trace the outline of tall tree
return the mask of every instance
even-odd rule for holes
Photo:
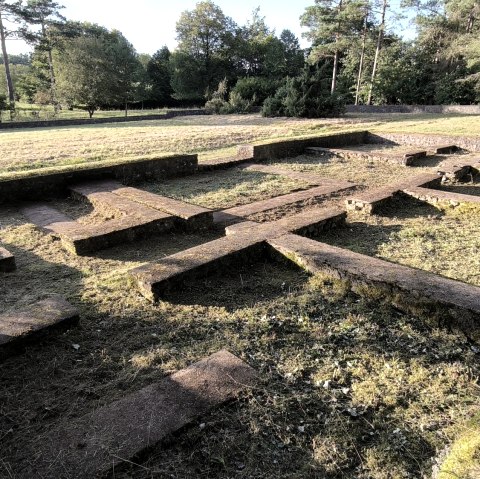
[[[172,95],[174,92],[171,83],[170,60],[171,54],[167,46],[164,46],[153,55],[147,65],[146,71],[151,88],[150,94],[150,98],[162,106],[169,105],[172,100]]]
[[[348,48],[352,38],[357,37],[362,28],[364,13],[364,0],[315,0],[315,5],[307,7],[301,18],[301,25],[309,28],[306,36],[313,44],[309,59],[313,65],[323,58],[331,58],[333,62],[333,68],[331,86],[331,93],[335,93],[341,56]]]
[[[179,98],[199,99],[203,97],[207,91],[213,91],[220,80],[227,76],[231,68],[230,50],[234,40],[235,24],[229,17],[225,16],[221,9],[211,1],[207,0],[198,3],[193,11],[183,11],[176,25],[178,49],[172,56],[172,84],[175,90],[175,96]],[[193,74],[196,78],[192,79]]]
[[[136,100],[135,96],[139,82],[139,73],[142,67],[132,46],[119,31],[110,31],[96,25],[85,24],[81,35],[72,38],[65,41],[61,50],[54,49],[53,54],[57,67],[58,93],[63,100],[70,105],[84,106],[91,117],[97,108],[104,105],[124,105],[127,112],[128,102]]]
[[[305,63],[305,57],[304,52],[301,48],[298,38],[291,31],[286,29],[281,32],[279,39],[283,47],[284,63],[284,76],[291,76],[291,77],[299,75]]]
[[[60,108],[56,92],[56,79],[53,58],[53,50],[59,37],[61,37],[62,29],[65,19],[60,12],[64,7],[53,0],[27,0],[26,6],[22,10],[22,15],[25,21],[28,26],[33,26],[34,30],[27,28],[24,29],[24,38],[30,43],[36,46],[37,50],[45,53],[48,67],[50,86],[51,101],[56,111]],[[38,32],[34,27],[39,27]]]
[[[383,0],[381,10],[381,21],[379,27],[376,47],[374,60],[371,77],[367,102],[369,106],[372,102],[372,97],[376,76],[378,63],[381,49],[382,49],[385,30],[385,25],[386,13],[388,6],[388,0]]]
[[[15,95],[14,86],[10,69],[9,55],[7,51],[6,42],[8,36],[12,36],[15,32],[8,31],[3,20],[7,20],[11,23],[15,23],[19,21],[19,15],[20,3],[19,1],[9,2],[4,0],[0,0],[0,40],[3,58],[3,62],[5,67],[5,73],[7,89],[7,96],[12,117],[15,107]]]

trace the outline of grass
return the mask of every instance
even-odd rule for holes
[[[17,122],[22,121],[52,120],[75,119],[88,119],[89,115],[86,110],[75,108],[71,110],[67,109],[60,110],[56,115],[52,105],[41,105],[16,102],[16,115],[13,121]],[[94,114],[93,118],[112,118],[125,116],[124,110],[97,110]],[[128,110],[128,116],[151,115],[165,114],[167,109],[160,109],[136,110]],[[2,112],[2,122],[8,122],[12,121],[9,112]]]
[[[222,209],[245,204],[271,197],[289,193],[296,190],[306,189],[310,186],[305,182],[276,175],[271,175],[255,172],[236,169],[230,170],[199,174],[192,177],[180,178],[166,182],[145,184],[143,188],[152,192],[212,209]]]
[[[471,418],[462,429],[458,436],[449,449],[437,475],[438,479],[447,479],[452,477],[457,477],[465,479],[474,479],[480,475],[480,416],[476,415],[472,420]]]
[[[14,211],[3,213],[2,242],[17,254],[18,272],[4,276],[0,285],[1,309],[13,308],[50,294],[61,293],[81,309],[81,326],[30,347],[27,353],[0,363],[1,398],[0,415],[0,476],[15,477],[26,453],[57,423],[68,424],[77,417],[121,397],[226,346],[258,370],[263,380],[259,388],[246,393],[240,401],[221,408],[135,461],[142,467],[128,465],[116,471],[116,478],[260,477],[377,478],[419,477],[430,472],[435,451],[445,448],[452,427],[478,409],[478,361],[475,352],[462,336],[429,328],[425,323],[386,307],[368,303],[352,294],[341,295],[288,265],[265,263],[244,266],[204,280],[190,282],[158,307],[145,302],[130,285],[125,274],[127,269],[206,240],[209,236],[171,235],[116,248],[86,259],[65,254],[53,238],[22,222]]]
[[[115,161],[150,155],[181,153],[200,153],[200,161],[222,156],[233,156],[237,144],[265,141],[280,138],[290,138],[369,128],[374,131],[412,131],[420,133],[430,133],[434,130],[474,135],[479,133],[474,116],[438,115],[420,116],[404,115],[371,117],[349,116],[339,119],[320,119],[316,120],[279,118],[275,119],[262,118],[257,115],[231,115],[229,116],[187,117],[164,121],[143,121],[133,124],[112,124],[0,131],[0,147],[2,151],[0,162],[0,173],[103,161]]]
[[[425,321],[360,297],[318,277],[309,277],[290,264],[265,262],[231,267],[223,273],[190,281],[155,306],[145,301],[128,279],[127,270],[219,237],[220,233],[168,234],[109,249],[89,257],[75,257],[63,250],[57,239],[26,223],[15,206],[0,208],[0,243],[16,255],[18,270],[0,277],[0,311],[9,311],[54,294],[61,294],[81,310],[80,325],[28,347],[26,353],[0,363],[0,478],[15,478],[30,455],[53,427],[70,424],[78,417],[154,382],[225,347],[255,367],[263,381],[236,401],[209,414],[134,460],[139,466],[127,463],[115,471],[115,479],[188,478],[238,478],[399,479],[429,477],[443,467],[458,469],[454,473],[472,473],[479,454],[475,437],[465,429],[479,413],[480,348],[459,334],[433,328]],[[327,234],[318,239],[398,262],[428,269],[480,286],[478,217],[438,211],[426,205],[397,203],[372,218],[354,218],[347,228]],[[306,186],[285,178],[233,169],[142,186],[153,191],[213,208],[233,206],[283,193]],[[203,127],[203,140],[227,149],[232,135],[295,135],[354,127],[356,123],[271,120],[248,117],[208,118],[202,127],[198,118],[178,120],[177,127],[154,124],[134,127],[157,131],[143,147],[159,148],[162,128],[166,143],[179,141]],[[436,169],[435,162],[416,168],[334,158],[304,156],[279,162],[280,166],[359,183],[365,189]],[[46,131],[43,140],[48,146],[48,135],[59,135],[51,145],[52,160],[41,160],[56,166],[54,148],[71,148],[69,135],[89,134],[90,127]],[[66,199],[56,204],[82,221],[95,221],[95,211]],[[102,141],[107,145],[128,141],[137,131],[114,127]],[[472,193],[479,188],[477,183],[448,187]],[[119,156],[106,147],[107,156],[112,161]],[[454,437],[468,445],[455,447]],[[41,155],[34,140],[29,148]],[[95,127],[92,136],[104,130]],[[16,138],[23,142],[26,131]]]
[[[405,198],[394,201],[383,208],[380,214],[369,216],[350,216],[346,228],[330,231],[320,240],[364,254],[377,257],[408,266],[428,271],[461,281],[480,286],[480,226],[478,220],[478,211],[473,215],[457,213],[453,210],[441,211],[431,206]]]

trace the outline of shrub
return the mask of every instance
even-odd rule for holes
[[[279,116],[317,118],[338,116],[345,112],[345,103],[343,98],[339,95],[331,94],[330,91],[322,87],[322,70],[317,69],[312,73],[307,67],[299,77],[291,78],[286,78],[283,85],[276,91],[275,95],[266,99],[263,106],[262,111],[262,116]]]
[[[235,86],[232,90],[232,94],[234,93],[246,101],[250,102],[252,106],[261,106],[267,98],[274,95],[281,83],[277,80],[273,80],[260,77],[246,77],[238,80]]]
[[[206,113],[212,114],[248,113],[252,111],[253,106],[253,102],[242,97],[239,93],[233,90],[228,96],[228,85],[226,79],[219,83],[217,90],[212,94],[211,99],[206,102],[205,107]]]

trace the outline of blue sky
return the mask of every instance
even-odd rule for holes
[[[132,1],[122,0],[57,0],[66,7],[62,12],[68,19],[96,23],[111,29],[119,29],[133,45],[139,53],[153,53],[165,44],[171,49],[176,47],[175,34],[175,25],[182,11],[194,9],[198,0],[136,0]],[[284,29],[290,29],[300,38],[303,47],[308,46],[307,42],[301,38],[302,31],[299,18],[307,6],[314,4],[314,0],[213,0],[219,7],[238,24],[244,24],[251,16],[252,11],[259,6],[267,24],[279,33]],[[19,53],[28,51],[28,47],[22,42],[18,41],[9,41],[8,47],[9,53]]]

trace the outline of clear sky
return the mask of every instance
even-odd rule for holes
[[[166,44],[172,51],[176,47],[175,32],[175,25],[182,11],[194,9],[198,0],[57,0],[66,7],[62,12],[69,20],[86,21],[99,24],[111,29],[119,29],[133,45],[139,53],[153,53]],[[224,14],[232,18],[239,25],[245,24],[254,9],[259,6],[268,26],[273,29],[279,34],[284,29],[289,29],[295,33],[300,40],[303,47],[308,46],[308,42],[301,38],[302,31],[299,18],[307,6],[314,4],[314,0],[214,0],[215,4],[223,10]],[[8,44],[8,52],[13,53],[21,53],[30,50],[23,42],[10,40]],[[394,4],[399,0],[393,0]]]
[[[133,45],[139,53],[153,53],[165,44],[171,49],[176,47],[175,32],[175,25],[182,11],[194,9],[198,0],[62,0],[58,0],[65,8],[62,13],[70,20],[87,21],[120,30]],[[232,17],[237,24],[244,24],[251,16],[252,11],[259,6],[268,26],[275,29],[278,34],[284,29],[290,29],[301,39],[300,15],[304,12],[306,6],[314,4],[314,0],[214,0],[214,3],[222,9],[225,15]],[[10,53],[20,53],[28,50],[24,43],[19,41],[9,41],[8,48]],[[302,41],[303,46],[307,46],[306,42]]]

